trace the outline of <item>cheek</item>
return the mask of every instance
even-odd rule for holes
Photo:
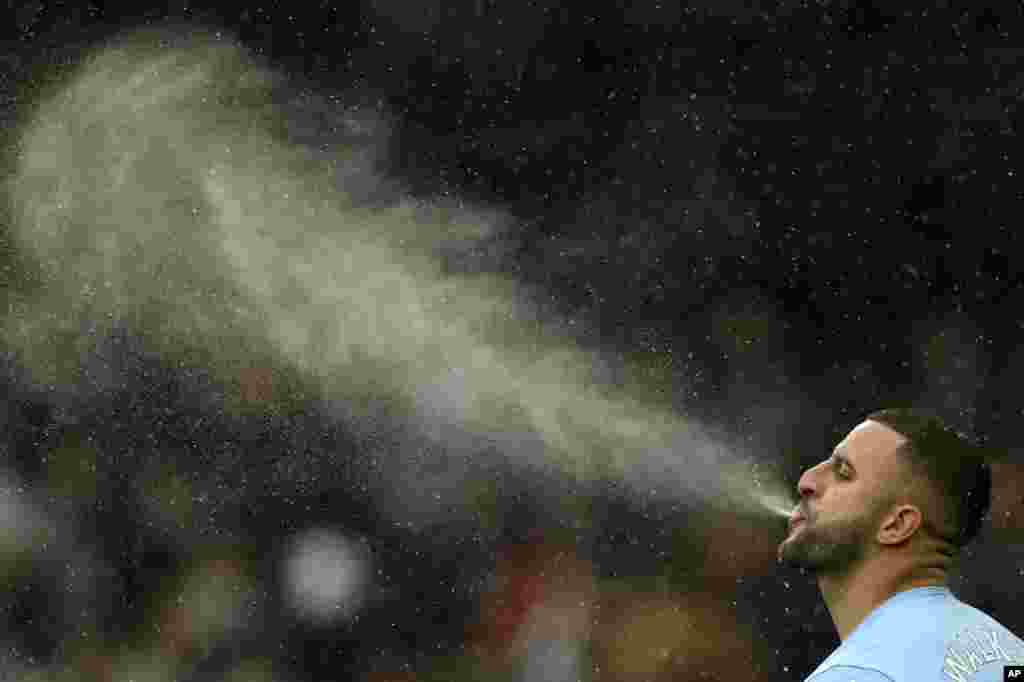
[[[845,483],[839,485],[833,484],[823,498],[823,506],[831,515],[849,518],[856,517],[862,517],[875,509],[870,498],[864,494],[861,486],[850,483]]]

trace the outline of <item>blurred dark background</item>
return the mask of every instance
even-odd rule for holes
[[[895,403],[934,404],[959,428],[1007,452],[997,472],[992,519],[956,586],[962,596],[1020,633],[1024,618],[1012,605],[1019,589],[1021,459],[1014,432],[1024,406],[1015,389],[1021,370],[1020,185],[1021,8],[1010,3],[742,2],[632,3],[485,0],[268,3],[230,11],[206,3],[7,1],[0,66],[5,121],[30,102],[41,78],[73,62],[79,49],[127,29],[175,18],[222,30],[284,71],[300,89],[358,92],[392,115],[395,129],[383,167],[422,197],[450,193],[497,207],[515,216],[520,246],[506,267],[519,281],[549,292],[560,314],[585,329],[578,342],[633,358],[674,389],[673,405],[748,444],[792,482],[868,410]],[[695,623],[734,623],[712,640],[743,654],[765,679],[802,679],[839,643],[811,579],[774,566],[774,541],[758,543],[758,521],[639,506],[608,483],[569,493],[587,501],[588,532],[548,527],[529,477],[505,474],[480,496],[481,524],[426,536],[389,525],[341,464],[308,489],[275,486],[275,469],[286,455],[314,462],[362,456],[344,427],[318,414],[226,416],[204,402],[202,382],[125,341],[124,388],[69,411],[7,358],[4,372],[3,455],[9,476],[63,531],[22,519],[40,549],[4,560],[3,626],[16,659],[43,666],[66,660],[102,680],[135,651],[155,651],[195,679],[219,679],[253,659],[280,679],[497,679],[466,642],[505,642],[535,596],[518,584],[564,553],[583,557],[596,585],[608,624],[627,608],[608,595],[625,592],[656,625],[673,595],[687,595]],[[282,613],[280,561],[292,532],[319,523],[370,539],[378,559],[378,589],[355,621],[316,625]],[[246,626],[218,635],[178,620],[167,599],[197,574],[253,586]],[[594,644],[610,680],[651,665],[668,679],[697,679],[695,669],[726,680],[730,663],[675,639],[665,644],[698,664],[636,663],[625,644]],[[66,585],[76,546],[98,558],[81,589]],[[154,494],[188,508],[162,525],[150,517]],[[17,286],[17,254],[5,247],[2,286]],[[93,630],[86,642],[76,632],[86,611]]]

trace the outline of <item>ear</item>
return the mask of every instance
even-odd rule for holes
[[[900,544],[910,539],[923,522],[923,517],[919,508],[913,505],[904,504],[897,507],[884,516],[877,534],[878,541],[887,545]]]

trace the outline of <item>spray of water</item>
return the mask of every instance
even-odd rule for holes
[[[758,501],[761,507],[777,517],[788,518],[791,514],[795,505],[786,498],[772,495],[758,495]]]
[[[460,432],[482,435],[510,458],[532,458],[582,479],[609,477],[625,481],[643,495],[653,491],[777,517],[788,509],[782,484],[754,483],[746,463],[695,423],[654,400],[649,385],[607,382],[599,373],[607,361],[565,340],[516,281],[492,273],[451,275],[436,254],[451,248],[466,253],[483,244],[500,243],[509,223],[497,213],[453,202],[400,199],[384,207],[359,200],[386,183],[371,171],[372,147],[350,143],[368,130],[377,145],[386,129],[379,114],[327,106],[330,131],[314,144],[297,144],[287,136],[296,123],[283,116],[274,100],[281,79],[230,39],[192,27],[135,32],[89,54],[60,88],[38,102],[17,133],[16,171],[5,184],[13,206],[12,236],[43,272],[45,285],[4,321],[2,337],[39,381],[61,387],[83,382],[82,360],[114,324],[126,324],[170,362],[200,364],[226,385],[251,364],[264,361],[295,376],[305,395],[343,406],[370,432],[389,420],[405,419],[445,437],[455,424]],[[408,485],[430,489],[431,481],[420,476]]]

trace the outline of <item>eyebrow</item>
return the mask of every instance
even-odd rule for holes
[[[836,450],[832,455],[832,459],[842,464],[846,464],[850,469],[856,472],[856,468],[854,467],[852,463],[846,456]]]

